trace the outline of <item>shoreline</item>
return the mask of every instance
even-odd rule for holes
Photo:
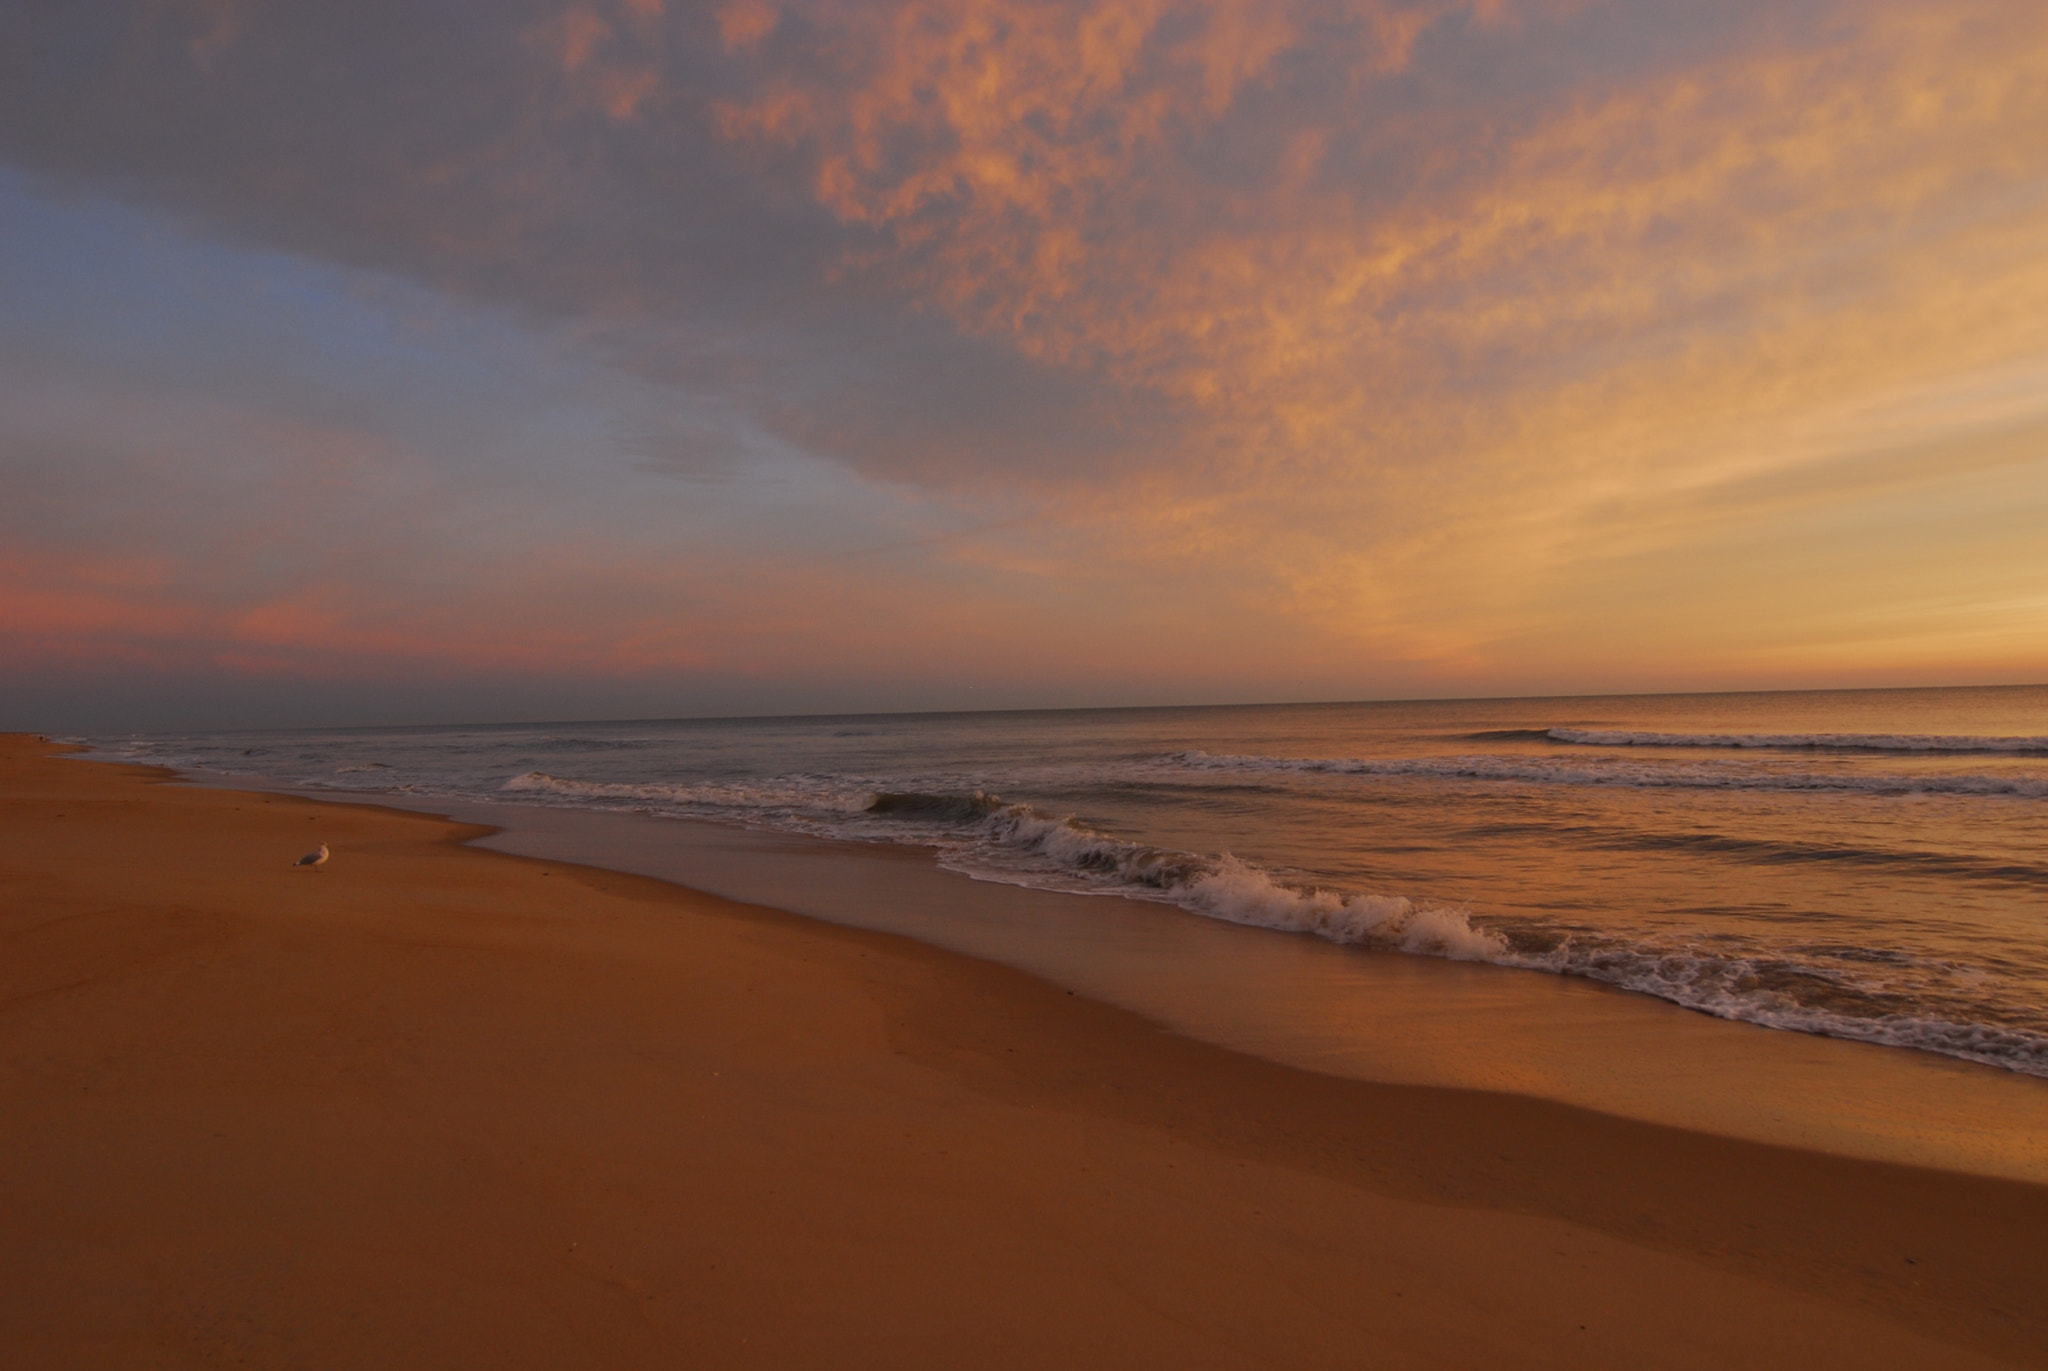
[[[1033,889],[942,870],[926,849],[771,833],[673,817],[437,797],[307,789],[278,780],[256,788],[318,803],[382,807],[494,828],[472,844],[487,850],[601,867],[831,923],[902,935],[924,945],[1011,967],[1190,1037],[1287,1066],[1370,1082],[1451,1087],[1527,1096],[1683,1130],[2048,1185],[2048,1081],[1932,1053],[1730,1021],[1597,982],[1545,972],[1338,946],[1315,938],[1193,915],[1174,905]],[[254,779],[180,774],[182,784],[231,790]]]
[[[1511,1094],[1361,1081],[1296,1069],[1177,1035],[1020,971],[897,938],[707,896],[646,877],[465,847],[479,830],[404,810],[176,784],[152,768],[66,765],[34,739],[0,738],[7,956],[0,964],[2,1243],[0,1333],[33,1364],[182,1365],[241,1354],[274,1365],[356,1364],[377,1355],[449,1365],[898,1364],[1376,1364],[1980,1365],[2048,1357],[2048,1298],[2037,1279],[2048,1188],[1718,1137]],[[337,852],[326,871],[286,865],[320,836]]]

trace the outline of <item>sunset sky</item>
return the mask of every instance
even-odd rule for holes
[[[2048,681],[2048,6],[2037,0],[802,0],[472,0],[14,0],[0,38],[0,728],[91,729]]]

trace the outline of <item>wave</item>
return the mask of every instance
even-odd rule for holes
[[[1816,864],[1871,868],[1919,875],[1956,877],[1967,880],[2031,884],[2048,883],[2048,864],[1995,860],[1962,853],[1907,847],[1861,846],[1849,843],[1747,837],[1708,831],[1693,832],[1619,829],[1611,826],[1559,822],[1541,823],[1498,821],[1468,825],[1461,830],[1470,841],[1540,842],[1623,852],[1683,852],[1740,858],[1745,864],[1774,865]]]
[[[548,735],[539,739],[538,745],[552,751],[578,753],[598,753],[646,750],[650,745],[648,740],[637,738],[596,738],[568,735]],[[513,747],[525,746],[524,740],[513,740],[507,744]]]
[[[805,817],[828,820],[865,810],[874,799],[874,790],[839,778],[796,776],[725,782],[605,782],[564,779],[536,769],[501,782],[497,791],[533,802],[636,809],[712,818]]]
[[[963,821],[983,818],[1002,809],[1005,803],[999,798],[977,790],[971,795],[937,795],[918,792],[885,792],[876,794],[865,808],[865,813],[913,818]]]
[[[2043,1025],[1985,1023],[1974,1017],[1986,1012],[1980,1004],[1896,988],[1891,978],[1905,955],[1862,952],[1839,960],[1875,964],[1881,974],[1859,977],[1854,969],[1832,965],[1825,954],[1808,958],[1752,953],[1703,952],[1687,946],[1658,947],[1566,939],[1548,952],[1512,952],[1494,960],[1496,964],[1591,979],[1725,1019],[1779,1029],[1932,1052],[2039,1077],[2048,1077],[2048,1034]]]
[[[1613,786],[1809,792],[1824,791],[1876,794],[1937,794],[2048,799],[2048,777],[2033,775],[1933,774],[1891,774],[1839,771],[1786,771],[1723,763],[1668,764],[1619,761],[1578,762],[1542,757],[1472,755],[1449,757],[1372,758],[1286,758],[1209,754],[1197,749],[1163,755],[1155,763],[1180,769],[1251,774],[1292,773]]]
[[[1318,936],[1330,942],[1592,979],[1729,1020],[1939,1053],[2039,1076],[2048,1076],[2048,1033],[2035,1026],[1979,1022],[1983,1006],[1924,988],[1899,990],[1902,976],[1932,982],[1956,970],[1885,949],[1818,947],[1800,954],[1698,950],[1684,943],[1562,935],[1533,925],[1493,926],[1475,921],[1470,909],[1382,893],[1333,890],[1298,882],[1227,853],[1211,857],[1126,840],[977,791],[972,796],[895,796],[867,812],[944,820],[955,831],[938,845],[943,865],[973,877],[1083,892],[1111,893],[1166,903],[1227,922]]]
[[[1054,817],[1029,806],[978,793],[943,810],[922,805],[916,813],[953,815],[959,831],[939,843],[942,866],[982,879],[1025,879],[1022,883],[1083,893],[1112,893],[1167,903],[1230,922],[1312,934],[1343,944],[1363,944],[1466,960],[1486,960],[1508,952],[1502,937],[1474,927],[1464,909],[1416,902],[1400,896],[1337,892],[1290,884],[1275,874],[1227,853],[1211,857],[1133,841],[1094,831],[1069,816]]]
[[[1922,875],[1949,876],[1967,880],[2034,884],[2048,881],[2048,866],[1986,860],[1963,854],[1896,848],[1870,848],[1846,844],[1747,838],[1716,833],[1651,833],[1622,835],[1601,833],[1584,835],[1579,840],[1615,850],[1636,851],[1682,851],[1743,858],[1745,862],[1762,865],[1810,863],[1859,867]]]
[[[1941,754],[1946,753],[2030,755],[2048,755],[2048,736],[1995,736],[1837,733],[1752,734],[1732,733],[1672,733],[1626,730],[1596,730],[1552,726],[1537,735],[1556,742],[1596,747],[1678,747]],[[1503,738],[1526,736],[1517,730],[1473,737]]]

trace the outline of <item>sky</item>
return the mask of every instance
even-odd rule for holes
[[[2048,681],[2048,10],[2034,0],[1095,0],[13,0],[0,27],[0,727],[67,731]]]

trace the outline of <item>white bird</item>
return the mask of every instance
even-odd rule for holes
[[[319,846],[317,851],[304,855],[294,863],[294,867],[319,867],[328,861],[330,854],[328,845],[323,842]]]

